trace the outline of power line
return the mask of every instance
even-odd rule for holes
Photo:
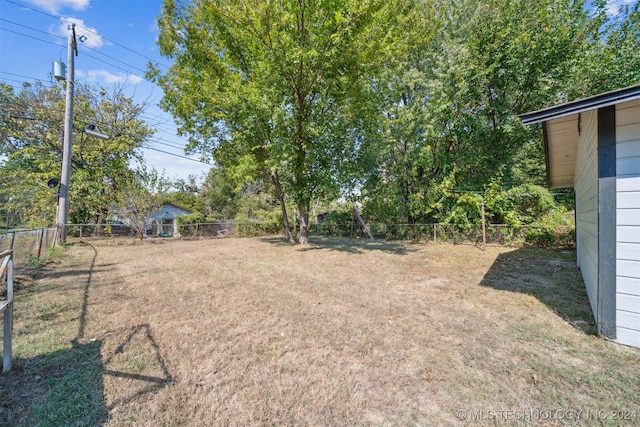
[[[175,145],[167,143],[165,143],[155,140],[150,141],[161,145],[162,145],[177,149],[181,149],[184,150],[184,147],[182,147]],[[155,139],[158,139],[158,137],[155,137]]]
[[[142,147],[149,150],[150,150],[159,152],[168,155],[184,159],[189,160],[203,164],[209,165],[210,166],[214,166],[213,164],[199,160],[179,155],[151,147]]]
[[[141,76],[136,75],[138,74],[133,73],[129,70],[125,69],[121,67],[96,57],[85,52],[84,55],[95,60],[111,66],[125,72],[136,76],[148,81],[145,77]],[[136,67],[131,67],[134,68]],[[154,82],[149,82],[152,83]]]
[[[133,75],[155,85],[155,83],[145,78],[146,71],[138,67],[132,65],[126,62],[92,48],[85,46],[86,49],[125,65],[128,69],[107,61],[85,52],[84,54],[88,57],[129,74]],[[0,18],[0,20],[34,31],[49,35],[57,38],[64,39],[64,37],[51,34],[26,25],[21,24],[16,22]],[[56,46],[62,45],[26,34],[22,32],[12,30],[2,27],[3,30],[25,37],[52,44]],[[34,11],[56,19],[63,19],[18,3],[10,0],[5,1]],[[168,133],[175,133],[175,128],[170,129],[160,126],[168,121],[162,121],[152,125]],[[104,39],[109,41],[121,47],[125,47],[105,37]],[[151,60],[151,59],[134,51],[132,52]],[[131,69],[138,71],[141,75],[132,72]],[[153,106],[157,106],[157,104],[149,104]],[[97,34],[89,29],[86,30]],[[150,120],[158,120],[154,118]]]
[[[2,78],[2,80],[16,82],[25,84],[23,83],[26,83],[22,80],[13,79],[9,78]]]
[[[21,27],[31,30],[35,32],[41,33],[52,37],[59,38],[64,40],[66,38],[65,37],[58,35],[52,34],[48,32],[37,29],[17,22],[11,21],[0,17],[0,21],[2,21]]]
[[[96,35],[97,35],[115,45],[118,46],[152,62],[157,63],[161,66],[168,68],[168,66],[162,63],[158,62],[147,56],[129,48],[94,31],[90,29],[77,24],[76,26]],[[41,14],[65,22],[72,22],[72,20],[64,18],[60,16],[56,16],[43,11],[15,1],[9,0],[5,0],[8,2],[13,4]]]
[[[106,57],[117,62],[121,63],[142,73],[146,73],[146,70],[141,69],[114,57],[102,52],[98,51],[97,49],[86,46],[84,48]],[[25,25],[12,21],[0,17],[0,21],[8,22],[8,23],[28,29],[32,31],[41,33],[64,40],[65,37],[57,35],[52,34],[48,32],[40,30],[36,28]],[[97,59],[97,58],[91,56],[87,54],[87,56]],[[112,65],[111,63],[107,65]]]
[[[96,49],[85,46],[85,48],[94,52],[98,54],[106,57],[110,59],[125,65],[136,70],[142,72],[144,75],[146,72],[146,70],[141,69],[125,62],[114,57],[99,51]],[[97,60],[100,60],[86,53],[84,54]],[[108,64],[111,65],[113,64]]]
[[[0,74],[5,74],[20,77],[32,80],[42,80],[42,79],[34,77],[18,74],[13,73],[5,71],[0,70]]]
[[[169,140],[168,139],[157,136],[154,136],[154,138],[159,140],[164,141],[167,143],[174,144],[178,144],[178,142]],[[179,148],[184,149],[188,143],[187,141],[184,145],[180,146],[179,147]]]
[[[0,30],[2,30],[16,34],[33,39],[39,41],[50,44],[60,47],[62,45],[57,44],[57,43],[39,38],[29,35],[12,30],[2,27],[0,27]]]
[[[23,86],[19,86],[14,84],[3,82],[1,83],[4,84],[18,90],[24,89],[24,87]],[[14,80],[12,81],[16,81],[18,80]],[[23,81],[22,83],[24,83]]]

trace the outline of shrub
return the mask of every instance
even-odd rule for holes
[[[195,212],[190,214],[177,217],[177,222],[180,226],[184,225],[200,223],[208,222],[206,217],[202,214],[198,212]]]
[[[575,227],[571,214],[562,214],[556,210],[540,218],[536,221],[526,228],[525,241],[527,245],[551,248],[573,248],[575,245]]]
[[[329,212],[322,222],[319,225],[320,235],[340,236],[349,236],[353,219],[354,220],[352,211],[347,208],[343,208]]]

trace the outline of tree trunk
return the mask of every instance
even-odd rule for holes
[[[309,243],[308,227],[309,225],[309,204],[303,201],[299,203],[300,218],[299,239],[299,243],[304,245]]]
[[[295,240],[292,235],[289,223],[288,218],[284,197],[278,175],[277,170],[271,174],[271,180],[275,188],[277,197],[280,203],[282,213],[283,217],[283,224],[285,232],[287,239],[291,244],[295,244]]]

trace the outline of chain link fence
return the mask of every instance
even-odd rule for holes
[[[56,228],[45,228],[40,229],[16,231],[0,234],[0,251],[13,249],[14,267],[19,268],[27,266],[32,262],[44,259],[50,249],[56,245]]]
[[[366,223],[374,239],[434,243],[445,243],[475,245],[512,246],[532,246],[562,248],[575,248],[575,231],[570,229],[553,232],[529,226],[516,227],[502,224],[488,224],[484,227],[480,224],[463,227],[453,224],[438,223],[420,224],[400,224]],[[187,239],[235,237],[259,237],[283,235],[282,223],[245,220],[246,221],[224,220],[224,221],[175,225],[173,223],[155,224],[145,232],[145,237],[157,238],[172,237]],[[70,237],[138,237],[128,224],[69,224],[68,233]],[[340,223],[329,221],[312,224],[309,229],[309,235],[365,239],[369,237],[361,222],[355,221]],[[30,239],[29,251],[33,252],[36,241],[35,236]],[[297,230],[292,223],[292,231],[295,235]]]
[[[457,244],[504,246],[520,246],[527,245],[544,247],[575,248],[575,231],[568,229],[555,233],[529,226],[516,227],[502,224],[488,224],[483,228],[481,224],[464,227],[454,224],[434,223],[428,224],[396,224],[368,223],[367,225],[375,239],[398,240],[418,242],[448,243]],[[357,238],[369,238],[363,226],[357,220],[351,223],[337,223],[331,222],[316,224],[314,231],[315,235]]]

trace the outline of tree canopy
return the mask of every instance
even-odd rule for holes
[[[145,108],[123,94],[122,88],[114,88],[110,93],[106,89],[77,84],[75,92],[75,111],[73,121],[73,151],[71,160],[72,172],[70,187],[71,194],[70,219],[72,223],[104,222],[117,199],[117,195],[131,171],[132,161],[141,160],[140,147],[153,132],[140,117]],[[60,177],[65,101],[64,91],[57,86],[49,87],[39,82],[34,85],[26,85],[17,93],[9,86],[0,86],[2,104],[0,127],[0,152],[6,156],[6,160],[0,164],[0,179],[4,184],[0,189],[0,195],[9,208],[15,211],[21,210],[27,223],[32,226],[50,225],[54,222],[57,196],[56,189],[47,187],[48,179]],[[98,139],[82,132],[91,123],[110,136],[109,140]]]
[[[423,2],[370,0],[366,1],[332,0],[314,1],[298,0],[246,2],[234,0],[197,1],[179,5],[174,1],[166,0],[159,20],[161,53],[175,60],[164,76],[155,71],[155,79],[165,90],[163,106],[179,120],[181,131],[193,137],[193,147],[209,146],[220,164],[249,179],[260,177],[271,183],[283,207],[283,217],[287,218],[284,199],[291,199],[301,215],[299,240],[307,242],[310,204],[313,199],[337,197],[346,183],[350,164],[354,162],[364,125],[362,121],[372,90],[370,79],[394,53],[395,42],[400,39],[401,24],[409,16],[416,16],[415,9]]]
[[[336,201],[358,202],[367,220],[388,223],[453,223],[464,227],[475,221],[482,202],[489,220],[515,225],[529,224],[557,208],[545,184],[543,145],[539,127],[523,127],[517,114],[640,83],[640,2],[628,4],[613,16],[607,9],[607,0],[462,0],[454,2],[443,0],[254,0],[165,0],[158,20],[160,52],[173,62],[165,73],[151,65],[147,74],[165,90],[161,106],[176,118],[180,133],[190,139],[186,150],[211,156],[217,165],[201,186],[191,179],[175,183],[176,190],[161,197],[191,207],[209,218],[250,218],[253,214],[272,221],[281,220],[289,241],[307,242],[310,212]],[[132,170],[132,161],[140,158],[139,149],[153,131],[139,117],[144,108],[123,95],[121,91],[79,86],[75,96],[71,221],[101,223],[115,204],[134,206],[136,198],[157,203],[160,198],[144,184],[158,178],[156,171]],[[0,92],[0,199],[7,212],[20,212],[30,225],[51,224],[55,210],[55,192],[44,185],[59,174],[64,102],[62,89],[37,83],[17,91],[3,85]],[[107,143],[78,132],[92,122],[112,137]],[[571,200],[562,193],[555,201]],[[299,223],[297,234],[288,223]]]

